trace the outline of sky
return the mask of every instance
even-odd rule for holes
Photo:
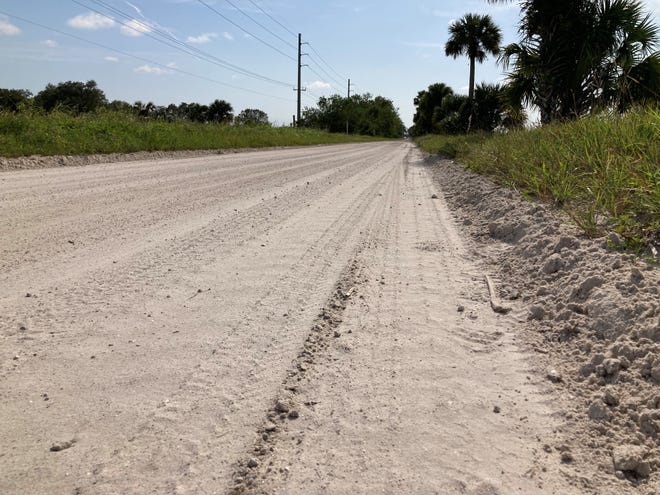
[[[320,96],[347,95],[349,77],[352,93],[379,95],[393,100],[406,126],[412,125],[416,93],[439,81],[460,93],[467,94],[468,58],[451,59],[443,54],[450,23],[467,13],[490,14],[502,31],[504,45],[518,40],[519,3],[492,4],[482,0],[336,0],[0,0],[0,88],[28,89],[36,94],[49,83],[95,80],[109,100],[153,102],[158,105],[186,102],[208,104],[219,98],[231,103],[236,114],[247,108],[261,108],[275,125],[289,124],[296,110],[298,32],[303,35],[302,106],[314,107]],[[496,83],[504,80],[503,70],[492,57],[477,67],[476,82]],[[644,4],[658,23],[660,0],[647,0]]]

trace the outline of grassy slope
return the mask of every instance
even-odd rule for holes
[[[159,151],[205,149],[219,149],[326,144],[345,142],[366,141],[370,138],[327,133],[309,129],[281,128],[265,126],[253,127],[243,127],[183,122],[171,122],[147,121],[129,114],[103,111],[98,113],[82,115],[77,117],[62,113],[41,114],[29,112],[18,114],[0,113],[0,156],[9,157],[33,155],[66,155],[144,151]]]
[[[660,236],[660,110],[641,110],[623,116],[596,116],[564,124],[549,125],[537,129],[513,132],[505,135],[437,136],[423,136],[416,141],[427,151],[455,158],[473,171],[492,176],[499,183],[515,187],[528,195],[551,201],[565,209],[588,233],[596,234],[608,229],[617,231],[625,237],[628,248],[637,249],[652,241],[658,244]]]

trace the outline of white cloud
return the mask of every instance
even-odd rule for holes
[[[140,21],[136,19],[132,19],[132,20],[125,22],[121,27],[120,31],[123,35],[131,37],[137,37],[149,33],[153,31],[153,27],[149,24],[145,22]]]
[[[132,8],[133,8],[138,15],[144,18],[144,17],[141,10],[135,5],[127,1],[125,3]]]
[[[42,44],[48,47],[53,48],[58,46],[58,44],[55,40],[47,39],[42,42]]]
[[[112,62],[114,63],[119,61],[119,58],[112,56],[107,56],[103,58],[105,59],[103,60],[107,61]]]
[[[215,33],[204,33],[198,36],[190,36],[186,39],[190,43],[195,43],[199,44],[208,43],[214,38],[217,38],[218,35]]]
[[[0,36],[12,36],[18,35],[22,32],[18,27],[10,23],[8,18],[5,16],[0,16]]]
[[[68,25],[77,29],[94,30],[107,28],[111,28],[115,26],[115,22],[112,18],[96,13],[91,12],[87,14],[81,14],[69,20]]]
[[[145,65],[135,68],[133,72],[146,74],[161,75],[170,74],[171,71],[159,67],[146,64]]]
[[[223,32],[222,34],[225,39],[231,41],[235,40],[234,39],[233,35],[227,32]]]
[[[323,81],[315,81],[306,85],[308,86],[307,87],[311,89],[318,90],[330,89],[332,85],[328,83]]]

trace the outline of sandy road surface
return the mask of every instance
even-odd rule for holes
[[[160,162],[138,162],[3,173],[0,182],[0,493],[375,493],[573,493],[538,457],[542,436],[556,426],[546,396],[509,329],[509,317],[495,315],[489,308],[482,267],[465,250],[443,198],[432,199],[434,184],[411,144],[385,143],[260,152]],[[331,298],[339,282],[339,297]]]

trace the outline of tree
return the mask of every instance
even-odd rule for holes
[[[216,100],[209,105],[207,110],[206,117],[207,121],[211,122],[220,123],[230,123],[233,118],[233,109],[231,104],[223,100]]]
[[[475,61],[481,63],[485,60],[488,54],[498,55],[502,36],[500,30],[489,15],[466,14],[459,20],[452,23],[449,28],[450,37],[445,46],[445,54],[454,58],[464,55],[468,56],[470,63],[469,86],[469,98],[473,100],[475,84]]]
[[[355,94],[348,98],[337,95],[319,98],[317,108],[305,108],[301,120],[303,126],[322,129],[331,132],[338,133],[347,131],[354,134],[399,138],[403,136],[405,128],[396,108],[391,100],[380,96],[374,97],[368,94]]]
[[[133,109],[139,117],[147,118],[152,117],[155,112],[157,107],[153,102],[149,102],[145,104],[139,100],[133,104]]]
[[[530,104],[538,106],[542,123],[573,118],[604,108],[615,108],[623,112],[633,104],[660,98],[660,54],[655,50],[658,42],[658,30],[644,10],[641,2],[634,0],[527,0],[521,2],[522,18],[519,28],[521,40],[504,48],[502,59],[506,68],[511,68],[509,75],[509,92],[511,100],[519,105]]]
[[[244,109],[235,117],[234,122],[238,125],[269,125],[268,115],[264,111],[257,109]]]
[[[93,112],[98,108],[105,105],[107,102],[104,92],[98,87],[96,81],[90,80],[85,83],[69,81],[60,83],[56,85],[48,84],[45,89],[38,93],[34,99],[35,104],[47,111],[51,111],[57,107],[76,113],[80,113]]]
[[[114,111],[120,112],[129,113],[133,110],[133,106],[129,103],[125,101],[119,100],[112,100],[107,106],[109,110]]]
[[[414,125],[411,130],[411,134],[416,135],[423,135],[436,131],[435,124],[443,118],[441,110],[443,102],[446,98],[454,94],[452,89],[448,86],[442,83],[437,83],[429,86],[427,90],[420,91],[414,101],[416,112],[413,118]]]
[[[27,104],[32,96],[31,92],[27,90],[13,89],[0,89],[0,111],[18,112],[23,105]]]

